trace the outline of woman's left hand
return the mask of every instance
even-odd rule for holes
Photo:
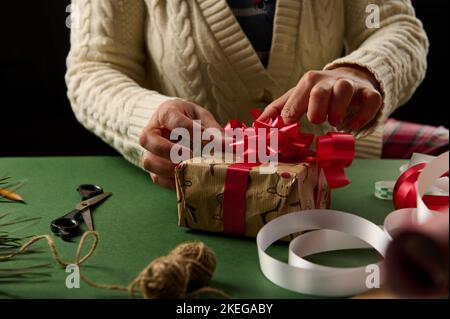
[[[268,105],[259,119],[264,120],[281,115],[286,124],[298,122],[305,113],[312,124],[320,124],[327,120],[333,126],[341,128],[345,127],[357,131],[362,129],[376,117],[382,106],[382,97],[379,90],[379,83],[369,71],[361,67],[355,66],[346,66],[327,71],[309,71],[302,77],[297,86],[293,88],[275,101]]]

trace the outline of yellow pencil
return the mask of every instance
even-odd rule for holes
[[[6,189],[4,189],[0,188],[0,197],[3,197],[10,200],[18,202],[24,202],[23,198],[19,195],[13,192]]]

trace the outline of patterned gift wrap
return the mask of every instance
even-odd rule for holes
[[[255,237],[259,229],[269,221],[281,215],[296,211],[317,208],[328,208],[330,204],[330,190],[324,178],[320,177],[320,191],[318,182],[317,163],[307,163],[289,164],[279,163],[275,174],[260,174],[260,168],[265,165],[250,168],[248,175],[248,185],[245,197],[246,201],[245,216],[245,236]],[[178,204],[178,222],[180,226],[214,232],[224,232],[224,188],[227,171],[230,165],[225,163],[196,163],[191,159],[178,165],[176,171],[176,181]],[[233,205],[232,201],[227,205]]]

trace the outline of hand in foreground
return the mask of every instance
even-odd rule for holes
[[[202,128],[213,127],[222,129],[210,112],[196,104],[180,100],[171,100],[161,104],[152,116],[148,124],[144,129],[140,137],[140,145],[146,149],[141,160],[144,168],[149,172],[154,183],[166,188],[175,188],[174,169],[176,165],[170,159],[170,151],[175,144],[170,140],[170,132],[176,128],[184,128],[188,129],[192,137],[193,127],[193,120],[201,120]]]
[[[346,66],[327,71],[311,71],[305,74],[296,86],[266,107],[259,120],[264,120],[281,115],[286,124],[297,122],[306,113],[309,121],[314,124],[320,124],[328,120],[331,125],[340,128],[348,128],[355,131],[361,130],[376,117],[382,105],[382,97],[378,90],[379,83],[370,72],[363,68],[355,66]]]

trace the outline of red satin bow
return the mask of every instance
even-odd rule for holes
[[[235,148],[239,144],[244,143],[244,165],[248,163],[248,159],[250,155],[258,152],[259,139],[266,139],[266,154],[274,154],[275,150],[270,148],[270,139],[274,133],[270,131],[270,128],[276,128],[278,137],[278,161],[286,163],[311,162],[317,162],[319,169],[323,170],[325,176],[328,182],[330,188],[340,188],[350,183],[345,175],[344,169],[352,164],[354,156],[354,151],[355,143],[354,138],[351,134],[345,133],[331,133],[316,138],[316,152],[312,151],[310,148],[314,138],[313,134],[300,132],[298,123],[286,125],[280,115],[276,120],[270,119],[264,122],[258,120],[260,113],[259,109],[254,109],[250,112],[255,119],[251,128],[235,120],[231,120],[224,128],[229,129],[241,128],[244,130],[251,130],[250,137],[242,141],[230,143]],[[262,137],[257,129],[264,128],[265,133]]]
[[[316,153],[310,149],[314,138],[313,134],[301,133],[297,123],[286,126],[281,117],[263,122],[256,119],[260,117],[260,111],[255,109],[250,112],[255,119],[252,127],[248,128],[242,123],[232,120],[225,126],[225,130],[240,128],[250,133],[241,141],[230,143],[235,153],[238,145],[244,143],[244,163],[237,163],[229,166],[226,173],[224,189],[223,224],[225,233],[240,235],[245,234],[246,191],[248,186],[248,176],[250,167],[258,165],[261,163],[248,163],[249,156],[258,154],[258,143],[261,139],[265,139],[266,155],[272,155],[277,152],[279,161],[292,163],[301,162],[318,162],[319,172],[323,171],[330,188],[342,187],[349,183],[343,170],[350,165],[354,156],[354,139],[351,134],[339,133],[331,133],[316,139]],[[270,140],[273,134],[277,134],[278,140],[278,150],[270,149]],[[259,134],[259,128],[265,128],[263,136]],[[278,130],[269,130],[274,127]],[[258,158],[253,156],[254,160]]]
[[[425,167],[427,163],[420,163],[411,167],[402,174],[397,181],[394,187],[393,193],[394,205],[396,209],[409,208],[417,208],[417,181],[420,174]],[[424,195],[423,200],[429,209],[436,211],[447,211],[449,204],[449,196],[431,195]],[[448,172],[444,175],[448,176]]]

